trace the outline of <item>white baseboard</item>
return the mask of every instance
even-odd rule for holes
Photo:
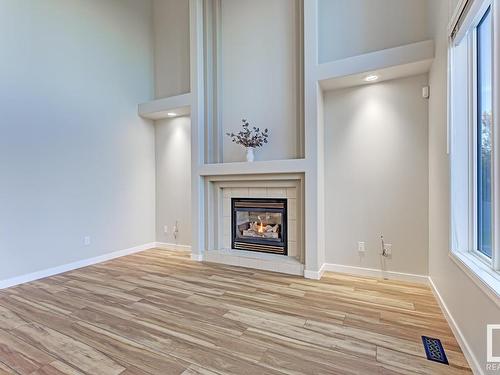
[[[440,294],[431,277],[429,276],[428,278],[431,289],[440,306],[441,309],[448,323],[464,354],[472,370],[475,375],[484,375],[483,370],[474,354],[457,324],[450,312],[446,304]]]
[[[78,261],[63,265],[47,269],[24,275],[4,280],[0,280],[0,290],[33,281],[56,275],[77,269],[100,263],[124,256],[129,255],[151,249],[157,247],[155,242],[121,250],[95,257]]]
[[[183,245],[167,243],[159,242],[154,243],[156,244],[156,248],[167,250],[178,251],[191,251],[191,246],[189,245]]]
[[[191,256],[191,260],[198,261],[200,262],[204,260],[204,258],[203,254],[196,253],[192,253]]]
[[[325,268],[326,264],[323,264],[320,269],[319,271],[305,270],[304,271],[304,278],[309,279],[316,280],[320,280],[324,273],[326,269]]]
[[[427,285],[429,283],[428,276],[413,274],[390,271],[384,271],[377,269],[366,268],[327,263],[322,266],[323,271],[327,271],[340,273],[349,274],[357,276],[363,276],[381,278],[385,278],[391,280],[405,281],[418,283]]]

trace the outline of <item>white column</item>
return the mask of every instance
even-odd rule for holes
[[[304,277],[309,278],[319,279],[321,275],[321,269],[324,262],[325,247],[324,240],[324,181],[323,174],[324,157],[323,147],[322,93],[317,81],[318,59],[318,0],[304,0],[304,78],[305,122],[304,126],[306,170],[305,177],[305,267]]]
[[[191,114],[191,182],[192,235],[192,259],[202,261],[205,249],[204,196],[204,179],[200,175],[200,171],[201,167],[204,163],[204,101],[203,32],[203,0],[189,0],[190,12],[190,51],[192,103]]]

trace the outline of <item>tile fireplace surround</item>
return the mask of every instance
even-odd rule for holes
[[[208,182],[209,188],[207,216],[207,226],[209,250],[205,252],[204,260],[206,261],[285,273],[296,275],[303,275],[304,269],[303,222],[303,181],[300,175],[294,176],[281,175],[279,176],[266,176],[266,179],[260,180],[248,179],[242,176],[233,177]],[[269,254],[259,252],[231,249],[232,231],[232,215],[231,198],[270,198],[287,200],[287,217],[288,235],[287,241],[288,255]]]

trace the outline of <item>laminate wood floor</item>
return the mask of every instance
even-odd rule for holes
[[[471,374],[465,359],[429,288],[413,284],[333,274],[326,274],[320,282],[292,276],[214,264],[193,262],[186,253],[151,250],[1,291],[0,292],[0,374],[43,375],[74,374],[109,375],[181,374],[185,375],[206,374],[385,374]],[[426,360],[420,335],[441,338],[450,362],[448,366]]]

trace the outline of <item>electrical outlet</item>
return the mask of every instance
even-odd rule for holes
[[[179,227],[178,220],[176,220],[175,224],[172,230],[174,238],[177,240],[177,238],[179,231]]]
[[[387,257],[391,257],[392,255],[392,244],[385,244],[385,253]]]
[[[84,239],[84,246],[90,246],[91,242],[91,237],[89,236],[85,236]]]
[[[358,252],[363,253],[365,252],[365,242],[358,242]]]
[[[165,234],[168,234],[168,226],[166,225],[165,224],[163,229]]]

